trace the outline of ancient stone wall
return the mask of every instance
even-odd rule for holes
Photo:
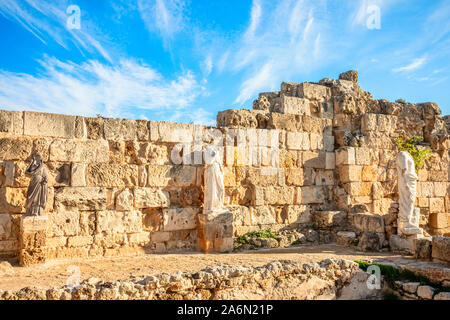
[[[319,83],[282,83],[280,92],[261,93],[253,106],[253,110],[234,109],[218,112],[217,127],[154,121],[79,117],[31,112],[0,111],[0,256],[16,255],[19,248],[19,221],[24,208],[29,178],[23,174],[33,152],[40,151],[50,171],[48,211],[49,219],[46,247],[50,258],[97,255],[112,255],[148,251],[197,250],[197,217],[203,206],[203,174],[208,145],[214,144],[222,149],[226,189],[225,204],[234,215],[234,236],[258,229],[316,228],[322,242],[334,241],[338,231],[355,231],[358,237],[367,232],[376,234],[382,247],[394,232],[397,209],[396,171],[395,160],[398,150],[395,141],[397,137],[420,135],[434,152],[419,173],[417,207],[421,208],[421,226],[430,234],[447,235],[450,231],[449,160],[448,118],[442,118],[436,104],[391,103],[385,100],[375,100],[358,86],[356,72],[342,73],[339,80],[322,79]]]

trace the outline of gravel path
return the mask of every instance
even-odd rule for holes
[[[80,268],[81,280],[94,277],[107,281],[123,279],[128,279],[134,276],[144,276],[153,275],[165,272],[172,273],[179,271],[193,271],[220,264],[255,266],[259,266],[275,260],[282,260],[286,259],[301,262],[319,261],[329,258],[339,258],[351,260],[362,259],[369,259],[393,262],[407,263],[413,259],[401,257],[390,252],[380,253],[368,253],[358,252],[349,248],[336,245],[321,245],[315,246],[262,250],[228,254],[203,254],[199,253],[167,254],[150,254],[135,256],[128,256],[101,258],[83,258],[72,260],[56,260],[50,261],[43,265],[28,267],[18,267],[17,262],[11,261],[12,267],[4,262],[0,264],[0,290],[16,290],[28,286],[38,286],[46,289],[55,286],[64,286],[71,273],[67,272],[68,267],[74,265]]]

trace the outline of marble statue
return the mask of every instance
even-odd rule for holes
[[[44,212],[47,201],[48,195],[48,170],[47,166],[43,163],[42,156],[39,152],[32,155],[32,160],[30,164],[27,168],[25,173],[31,176],[31,178],[27,193],[26,206],[26,215],[37,216],[43,216],[46,214]]]
[[[423,234],[423,230],[419,226],[420,213],[419,209],[414,207],[416,196],[417,183],[418,177],[415,171],[414,161],[411,155],[405,151],[401,151],[397,157],[398,190],[399,198],[398,232],[398,234],[407,236],[414,235],[419,235]]]
[[[204,193],[204,211],[211,211],[224,209],[224,195],[225,191],[224,184],[224,178],[221,155],[217,147],[209,147],[207,151],[208,157],[204,175],[204,184],[205,188]]]

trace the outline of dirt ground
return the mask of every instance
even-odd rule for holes
[[[153,275],[165,272],[172,273],[179,271],[194,271],[221,264],[252,266],[260,266],[275,260],[292,260],[300,262],[317,262],[329,258],[341,258],[350,260],[363,259],[369,259],[404,263],[411,259],[399,256],[390,252],[382,253],[368,253],[358,252],[346,247],[335,245],[321,245],[317,246],[251,251],[239,253],[223,254],[180,253],[174,254],[148,254],[136,256],[128,256],[101,258],[82,258],[74,260],[54,260],[41,265],[29,267],[19,267],[16,261],[10,260],[12,268],[5,262],[1,263],[0,274],[0,290],[16,290],[28,286],[35,286],[45,288],[65,286],[72,273],[67,271],[69,266],[76,266],[80,268],[80,275],[81,281],[92,277],[99,278],[105,281],[111,281],[135,277]]]

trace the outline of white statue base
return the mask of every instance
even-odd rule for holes
[[[231,252],[233,249],[233,216],[231,212],[225,208],[224,209],[206,210],[201,214],[198,215],[198,225],[197,229],[198,237],[198,244],[199,250],[205,253],[212,252]]]

